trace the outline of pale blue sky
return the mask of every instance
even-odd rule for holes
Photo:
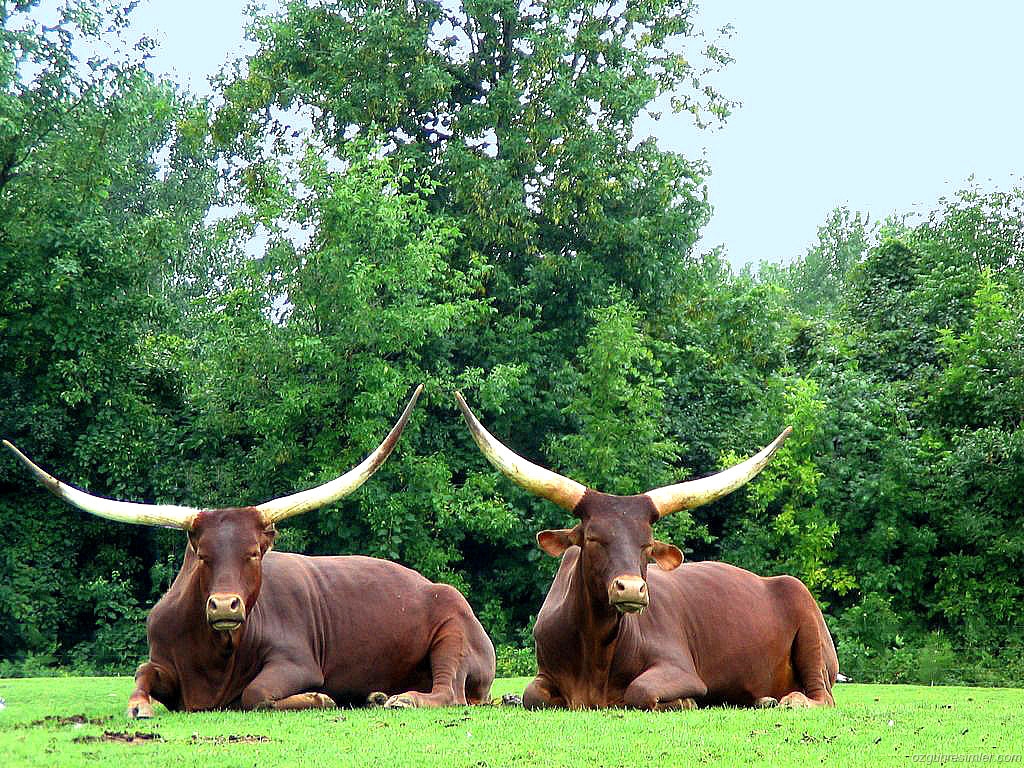
[[[641,125],[641,132],[654,132],[661,145],[695,158],[705,153],[711,165],[710,198],[716,211],[700,245],[705,248],[724,243],[733,265],[790,260],[804,252],[831,208],[844,204],[880,219],[892,213],[927,212],[941,196],[953,193],[973,173],[983,185],[1005,189],[1023,183],[1024,163],[1024,2],[989,0],[955,3],[944,0],[861,0],[856,3],[801,0],[706,2],[701,11],[703,26],[709,30],[730,22],[736,29],[728,48],[736,61],[713,81],[725,94],[744,103],[721,130],[697,132],[684,118],[667,115],[658,123]],[[134,31],[154,36],[161,45],[152,66],[201,92],[210,92],[205,80],[228,58],[245,51],[242,33],[244,0],[152,0],[136,9]]]

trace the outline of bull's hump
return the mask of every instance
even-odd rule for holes
[[[350,574],[355,577],[374,578],[403,579],[413,583],[430,584],[429,580],[414,570],[388,560],[360,555],[309,556],[299,554],[271,551],[264,558],[264,578],[303,572],[339,573]]]

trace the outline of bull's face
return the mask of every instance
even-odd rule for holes
[[[647,563],[654,561],[664,570],[671,570],[682,564],[683,556],[678,547],[655,540],[652,535],[652,524],[658,517],[656,510],[647,496],[618,497],[587,490],[574,511],[581,520],[573,529],[541,531],[536,538],[542,550],[553,556],[559,557],[571,546],[580,546],[583,575],[592,594],[607,595],[610,604],[622,613],[639,613],[649,605],[650,597],[647,582]]]
[[[239,629],[255,605],[260,592],[262,573],[262,559],[273,543],[275,531],[272,525],[268,526],[258,510],[251,507],[223,509],[203,512],[198,515],[189,534],[189,549],[194,562],[193,576],[196,580],[208,624],[215,631],[233,631]]]

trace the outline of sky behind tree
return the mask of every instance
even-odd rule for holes
[[[712,172],[709,185],[714,214],[698,247],[705,250],[721,243],[735,267],[767,261],[789,261],[804,253],[830,210],[841,204],[870,214],[876,220],[894,213],[927,212],[939,198],[965,185],[972,174],[985,189],[1019,186],[1024,169],[1024,96],[1019,78],[1024,69],[1024,48],[1018,40],[1024,25],[1024,3],[978,0],[969,5],[941,0],[864,0],[856,4],[793,0],[780,3],[736,0],[704,3],[699,18],[709,34],[726,23],[735,28],[727,46],[736,61],[713,79],[723,93],[743,103],[722,128],[701,132],[666,108],[660,121],[641,120],[637,136],[655,135],[662,147],[709,160]],[[153,36],[160,45],[151,66],[199,93],[210,94],[208,79],[226,61],[252,49],[243,38],[246,0],[144,2],[135,12],[134,32]]]

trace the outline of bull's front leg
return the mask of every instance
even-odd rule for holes
[[[527,686],[523,694],[523,708],[531,710],[549,708],[564,708],[568,706],[566,699],[561,695],[557,687],[547,676],[541,673]]]
[[[269,662],[243,691],[241,697],[241,706],[243,710],[260,709],[289,710],[318,709],[336,708],[336,703],[331,697],[316,691],[325,684],[318,668]]]
[[[135,687],[129,699],[126,715],[130,718],[150,718],[154,716],[152,699],[155,698],[169,708],[176,708],[176,704],[179,699],[178,683],[176,677],[167,669],[150,661],[139,666],[135,676]]]
[[[707,686],[695,673],[676,667],[660,665],[648,669],[632,681],[625,691],[623,704],[629,708],[662,711],[696,708],[698,700],[707,694]]]

